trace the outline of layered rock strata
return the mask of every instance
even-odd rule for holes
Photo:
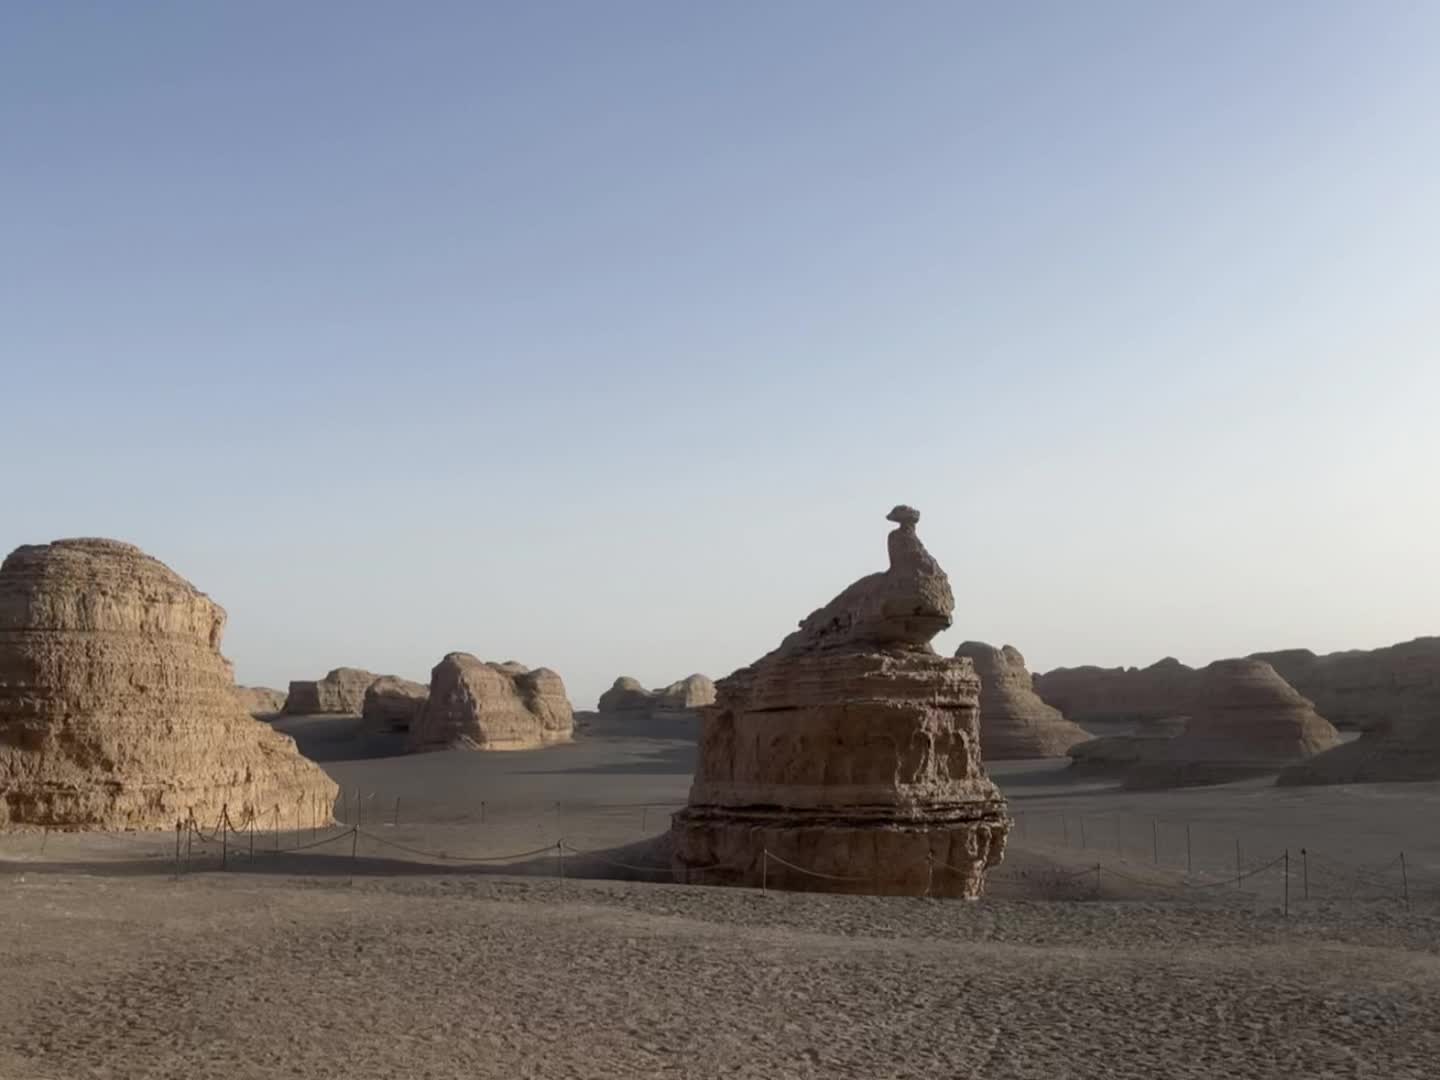
[[[1142,760],[1126,778],[1126,786],[1139,788],[1183,786],[1224,782],[1253,774],[1272,772],[1338,745],[1341,739],[1336,729],[1266,663],[1248,658],[1217,661],[1200,670],[1190,716],[1182,733],[1164,742],[1163,753],[1150,760]]]
[[[513,661],[502,663],[484,662],[469,653],[449,653],[432,670],[428,699],[410,729],[409,749],[416,751],[447,749],[505,750],[532,749],[572,739],[574,725],[574,712],[559,674],[546,668],[530,669]]]
[[[1032,689],[1046,702],[1076,723],[1159,720],[1186,715],[1195,689],[1196,671],[1170,656],[1146,668],[1105,668],[1090,666],[1057,669],[1035,676]]]
[[[163,564],[129,544],[100,539],[76,539],[18,548],[0,566],[0,824],[105,829],[169,829],[191,815],[210,828],[225,809],[238,826],[250,817],[287,827],[329,820],[337,787],[319,768],[299,755],[292,740],[246,713],[220,649],[225,610]]]
[[[330,671],[323,679],[291,681],[283,711],[289,715],[313,715],[328,714],[361,715],[365,692],[379,676],[363,669],[341,667]]]
[[[956,652],[957,657],[971,660],[981,681],[980,716],[981,743],[988,761],[1064,757],[1072,747],[1091,738],[1089,733],[1064,717],[1060,711],[1044,702],[1032,689],[1032,679],[1021,653],[1010,644],[998,649],[984,642],[966,641]]]
[[[1372,650],[1351,650],[1318,656],[1306,648],[1254,654],[1254,658],[1268,661],[1295,689],[1315,703],[1317,709],[1337,726],[1365,731],[1430,719],[1440,721],[1440,637],[1431,636]]]
[[[696,773],[687,807],[673,817],[674,866],[704,882],[839,892],[977,897],[987,868],[1001,861],[1010,824],[1004,799],[984,771],[980,753],[979,680],[970,660],[940,657],[929,644],[934,635],[950,625],[954,602],[947,577],[916,536],[917,511],[899,506],[887,517],[899,525],[888,537],[889,569],[860,579],[802,622],[774,651],[717,683],[717,701],[704,709]]]
[[[714,682],[704,675],[694,674],[660,689],[647,689],[635,679],[625,676],[616,679],[610,690],[601,695],[597,710],[602,713],[692,710],[715,703],[716,691]]]
[[[362,706],[363,728],[373,734],[408,733],[428,699],[429,690],[426,685],[393,676],[383,676],[373,681],[365,691]]]
[[[1396,782],[1419,782],[1440,780],[1440,711],[1430,714],[1415,714],[1383,723],[1366,731],[1357,739],[1340,745],[1284,769],[1276,781],[1284,786]]]

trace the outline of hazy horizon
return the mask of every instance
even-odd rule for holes
[[[0,375],[5,498],[0,549],[86,534],[129,540],[174,568],[230,611],[225,647],[241,683],[278,686],[345,664],[420,679],[449,650],[555,668],[582,707],[624,673],[656,687],[698,670],[716,678],[756,658],[853,579],[885,566],[886,510],[905,501],[957,593],[955,627],[935,642],[946,653],[967,637],[1017,646],[1035,671],[1081,664],[1144,666],[1170,654],[1191,665],[1262,650],[1371,648],[1440,632],[1437,328],[1440,7],[1291,4],[966,6],[792,3],[772,6],[382,4],[41,6],[0,10]]]

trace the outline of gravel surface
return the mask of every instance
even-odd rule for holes
[[[744,890],[486,877],[295,878],[244,873],[113,877],[41,872],[0,876],[0,910],[10,931],[0,948],[0,1077],[10,1080],[112,1078],[617,1077],[1038,1077],[1429,1077],[1440,1054],[1440,915],[1383,904],[1306,905],[1287,920],[1267,904],[1063,903],[993,900],[976,903],[761,893]]]

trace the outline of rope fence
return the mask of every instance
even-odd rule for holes
[[[1227,888],[1251,898],[1279,898],[1288,915],[1293,902],[1394,903],[1409,909],[1415,901],[1440,904],[1440,884],[1427,861],[1417,867],[1403,850],[1382,862],[1348,863],[1332,854],[1301,846],[1261,857],[1233,834],[1221,835],[1222,827],[1148,818],[1147,852],[1124,842],[1127,824],[1132,839],[1139,831],[1122,815],[1022,811],[1015,814],[1012,838],[1017,856],[1042,855],[1047,837],[1072,851],[1053,865],[1016,865],[1014,860],[983,872],[994,892],[1005,894],[1005,885],[1031,889],[1031,894],[1053,899],[1101,898],[1107,880],[1139,892],[1129,899],[1222,896]],[[614,805],[555,801],[497,808],[515,832],[532,823],[559,825],[548,841],[502,853],[463,854],[426,844],[407,835],[383,835],[398,826],[407,807],[412,814],[424,805],[382,798],[375,792],[350,791],[330,808],[313,799],[307,828],[304,799],[291,808],[248,806],[233,816],[225,805],[215,817],[176,820],[173,858],[177,878],[202,859],[218,858],[220,870],[228,869],[231,858],[308,854],[340,847],[334,855],[357,866],[363,841],[372,855],[384,850],[410,857],[406,861],[460,868],[502,868],[506,864],[553,857],[553,873],[563,879],[569,857],[580,860],[582,873],[600,866],[640,876],[649,882],[704,883],[706,872],[737,874],[764,891],[780,884],[785,872],[817,883],[862,886],[874,877],[837,873],[833,864],[824,868],[781,855],[756,840],[758,849],[744,866],[718,862],[703,866],[663,865],[626,857],[623,850],[577,846],[563,832],[564,822],[551,821],[551,813],[608,819],[633,813],[642,831],[680,803],[615,803]],[[974,876],[977,871],[928,856],[922,889],[917,882],[915,895],[928,897],[946,892],[939,875]],[[151,847],[154,839],[131,834],[90,834],[121,846]],[[410,831],[455,823],[412,819]],[[524,874],[550,873],[545,863],[525,868]],[[1126,899],[1125,890],[1109,890],[1108,899]],[[1083,866],[1074,864],[1075,849],[1085,853]],[[795,876],[783,886],[806,888]],[[41,837],[41,853],[48,842],[50,829]]]

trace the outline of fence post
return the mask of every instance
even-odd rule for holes
[[[1289,853],[1287,848],[1284,854],[1284,914],[1288,919],[1289,909]]]
[[[47,824],[42,831],[42,842],[40,852],[43,856],[45,852],[48,841],[49,828]]]
[[[927,850],[926,860],[927,870],[927,875],[924,896],[928,898],[932,896],[934,861],[933,853]]]
[[[1095,894],[1098,899],[1101,891],[1101,875],[1102,869],[1101,864],[1097,862],[1095,865]]]
[[[1408,889],[1408,874],[1405,854],[1402,850],[1400,854],[1400,865],[1402,873],[1402,883],[1404,902],[1405,906],[1408,912],[1410,905]]]
[[[1152,838],[1153,860],[1157,866],[1159,862],[1158,855],[1158,819],[1152,819]]]
[[[1309,897],[1308,874],[1308,849],[1301,847],[1302,865],[1303,898],[1308,901]]]
[[[1191,824],[1188,820],[1186,823],[1186,848],[1187,874],[1193,874],[1192,840],[1191,829]]]
[[[274,805],[274,847],[277,852],[280,850],[280,825],[279,804]]]
[[[363,804],[361,792],[357,789],[356,794],[356,812],[355,823],[357,828],[363,827]]]
[[[175,841],[175,874],[177,881],[180,874],[181,836],[182,822],[177,818]]]
[[[187,821],[186,826],[185,865],[188,873],[192,855],[193,839],[193,810],[192,815]]]
[[[563,841],[557,841],[556,847],[557,851],[558,871],[559,877],[562,881],[565,879],[564,848]]]
[[[249,857],[253,862],[254,854],[255,828],[255,815],[252,807],[249,818]]]
[[[486,819],[486,804],[485,800],[481,800],[480,807],[480,823],[485,825]]]
[[[352,875],[357,858],[358,842],[359,830],[358,826],[352,826],[352,850],[351,854],[352,862]]]
[[[395,802],[394,808],[393,827],[398,827],[399,819],[400,797],[397,795]]]
[[[762,893],[768,891],[768,848],[762,848]]]
[[[228,842],[228,827],[229,823],[228,814],[228,804],[222,804],[221,832],[222,846],[222,871],[226,869],[227,864]]]

